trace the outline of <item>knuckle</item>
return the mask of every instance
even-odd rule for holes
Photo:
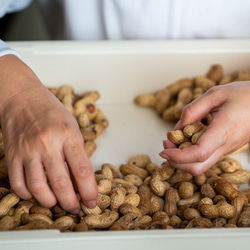
[[[46,146],[46,145],[50,145],[50,141],[52,137],[53,133],[50,129],[44,129],[40,131],[39,132],[37,135],[37,140],[42,143],[42,144]]]
[[[202,162],[201,163],[206,161],[209,157],[210,156],[208,151],[206,150],[201,150],[200,153],[199,153],[197,158],[198,162]]]
[[[40,194],[44,189],[44,183],[40,180],[34,179],[30,179],[32,180],[28,180],[28,186],[32,193],[35,194]]]
[[[23,186],[21,182],[19,181],[14,180],[16,181],[11,181],[10,179],[10,184],[12,189],[17,193],[18,193],[20,192],[18,191],[23,189]]]
[[[73,151],[78,150],[80,145],[83,145],[83,140],[82,136],[78,127],[76,128],[70,125],[63,128],[62,133],[64,136],[65,142],[66,140],[69,146],[70,144],[70,146]]]
[[[75,124],[69,123],[64,123],[63,126],[62,131],[63,129],[63,132],[67,138],[74,138],[73,136],[75,135],[77,131],[76,126],[73,125]]]
[[[63,176],[57,176],[52,182],[53,188],[55,192],[61,192],[65,190],[69,187],[69,181]]]
[[[81,165],[77,168],[76,175],[77,177],[81,179],[85,179],[91,176],[92,172],[92,171],[91,167],[81,164],[83,165]]]
[[[190,170],[190,173],[194,176],[198,176],[204,172],[202,168],[194,167],[193,166]]]
[[[67,138],[73,138],[75,134],[76,129],[69,123],[64,123],[56,126],[53,127],[55,128],[47,127],[42,129],[41,128],[37,134],[37,136],[38,140],[42,142],[46,145],[47,144],[54,138],[56,134],[62,135],[62,134]]]

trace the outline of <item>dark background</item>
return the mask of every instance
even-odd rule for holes
[[[7,41],[21,41],[44,40],[64,40],[63,29],[64,24],[63,11],[60,5],[55,1],[49,0],[48,5],[43,6],[39,4],[39,0],[33,0],[29,6],[25,9],[18,12],[7,14],[2,18],[0,18],[0,39]]]

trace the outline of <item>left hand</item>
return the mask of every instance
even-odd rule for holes
[[[159,154],[164,158],[168,160],[170,164],[177,168],[190,172],[194,175],[198,175],[204,172],[217,162],[222,157],[235,151],[250,141],[250,127],[249,123],[250,111],[250,82],[236,82],[211,88],[204,94],[186,106],[183,110],[180,120],[174,129],[183,129],[186,125],[191,124],[203,118],[209,114],[211,114],[213,118],[205,133],[201,136],[196,145],[183,149],[178,149],[174,144],[167,140],[163,142],[164,150]]]

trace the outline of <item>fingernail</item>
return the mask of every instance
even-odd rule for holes
[[[170,160],[169,156],[165,154],[162,152],[160,153],[159,154],[159,155],[167,160]]]
[[[71,211],[72,214],[78,214],[80,212],[80,208],[78,208],[76,209]]]
[[[179,129],[181,122],[181,120],[179,120],[176,124],[174,129],[177,130],[175,129]]]
[[[86,204],[87,207],[92,208],[96,207],[97,203],[96,200],[90,200],[92,201],[87,201]]]

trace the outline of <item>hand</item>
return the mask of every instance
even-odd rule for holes
[[[1,116],[1,125],[2,129],[10,183],[12,188],[21,198],[26,199],[33,197],[42,205],[49,208],[59,202],[62,208],[72,213],[78,213],[80,206],[71,180],[75,183],[83,202],[88,206],[92,208],[96,206],[97,194],[97,187],[94,176],[93,169],[89,160],[84,151],[84,142],[77,123],[75,119],[53,95],[44,87],[33,73],[22,62],[12,58],[11,61],[13,65],[17,64],[15,68],[21,75],[18,79],[17,75],[11,82],[16,81],[16,85],[18,90],[2,103],[0,112]],[[10,87],[6,87],[4,77],[0,77],[0,82],[7,93],[12,93]],[[49,181],[48,185],[46,175]],[[68,166],[67,170],[65,162]]]
[[[182,113],[180,120],[176,125],[175,129],[183,129],[186,125],[191,124],[205,117],[206,115],[211,114],[213,118],[205,133],[201,136],[196,145],[180,150],[168,140],[163,143],[164,149],[159,155],[168,160],[170,164],[182,170],[190,172],[195,175],[198,175],[204,172],[217,162],[223,156],[233,152],[250,141],[250,127],[249,123],[250,111],[250,81],[245,82],[236,82],[224,85],[214,87],[185,107]]]

